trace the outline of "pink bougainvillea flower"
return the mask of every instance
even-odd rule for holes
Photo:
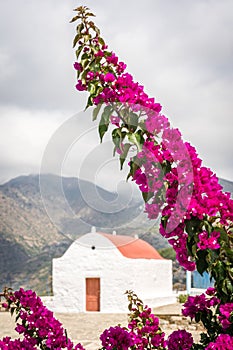
[[[207,231],[203,231],[198,235],[199,241],[197,244],[198,248],[202,249],[200,250],[211,249],[213,250],[221,248],[219,243],[218,240],[220,236],[220,232],[216,231],[214,231],[209,235]]]
[[[83,69],[82,65],[80,63],[76,62],[74,64],[74,69],[81,72]]]
[[[216,339],[214,342],[209,343],[205,350],[232,350],[233,348],[233,336],[232,336],[228,334],[220,334]]]
[[[216,288],[212,287],[208,287],[205,293],[210,296],[215,295],[216,291]]]
[[[76,85],[76,89],[79,91],[83,91],[87,90],[86,84],[85,86],[80,79],[79,81],[78,79],[78,83]]]
[[[114,54],[116,53],[112,53],[111,55],[106,58],[106,61],[110,64],[117,65],[118,59],[118,57]]]
[[[109,73],[107,73],[104,77],[104,81],[107,82],[112,82],[116,79],[114,75],[115,74]]]
[[[120,118],[116,116],[111,115],[113,116],[110,117],[110,120],[112,124],[117,126],[118,128],[120,123]]]
[[[219,309],[220,311],[219,320],[224,330],[228,329],[232,324],[232,321],[231,323],[230,318],[233,314],[233,303],[225,303],[227,304],[222,304]]]
[[[168,350],[190,350],[192,346],[194,341],[193,340],[192,334],[188,332],[185,330],[179,330],[172,332],[169,336],[167,342]]]
[[[93,80],[95,76],[95,73],[91,71],[89,71],[86,76],[86,80],[89,81]]]

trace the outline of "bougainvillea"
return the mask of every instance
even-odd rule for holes
[[[216,175],[208,168],[203,166],[195,148],[188,143],[183,141],[179,130],[172,127],[167,118],[162,112],[162,107],[159,102],[147,95],[142,85],[134,81],[133,76],[126,71],[126,64],[120,61],[116,54],[108,48],[98,29],[90,18],[94,16],[87,7],[80,7],[74,10],[78,13],[70,22],[79,21],[73,45],[77,46],[75,67],[78,81],[76,87],[79,92],[85,90],[88,94],[88,98],[86,108],[93,106],[93,117],[95,121],[100,114],[99,131],[101,142],[106,132],[111,132],[114,148],[114,152],[120,154],[120,163],[121,169],[127,159],[129,170],[128,178],[132,179],[138,186],[145,202],[145,209],[150,219],[155,219],[161,213],[160,233],[166,237],[176,252],[177,261],[188,270],[197,269],[200,274],[206,271],[215,281],[215,288],[214,295],[204,294],[193,299],[189,297],[184,313],[207,325],[207,320],[211,322],[211,327],[207,328],[208,334],[202,342],[203,346],[214,340],[222,332],[230,333],[231,313],[227,314],[233,302],[233,201],[230,197],[230,193],[224,193]]]
[[[10,314],[16,313],[16,332],[23,336],[23,340],[18,339],[12,340],[9,336],[0,341],[0,349],[4,350],[7,349],[23,349],[27,350],[40,349],[50,349],[85,350],[80,344],[74,345],[67,336],[66,332],[59,321],[54,317],[53,313],[44,306],[40,298],[36,294],[36,293],[30,290],[26,291],[22,288],[14,293],[6,288],[4,294],[7,302],[2,305],[12,313]]]
[[[206,348],[206,350],[229,350],[233,349],[233,337],[228,335],[229,334],[221,334],[216,338],[215,342],[211,342]]]
[[[101,334],[100,339],[102,343],[103,348],[101,349],[108,350],[114,349],[119,350],[127,350],[135,344],[134,340],[135,340],[129,332],[125,329],[119,326],[114,326],[116,327],[111,327],[107,329]]]
[[[169,350],[190,350],[193,344],[193,338],[191,334],[185,330],[176,330],[178,331],[174,331],[168,338],[167,343]]]
[[[114,151],[120,153],[120,163],[122,167],[130,152],[128,177],[135,181],[141,191],[146,204],[145,209],[150,219],[154,219],[162,213],[160,232],[169,242],[175,250],[177,258],[181,265],[190,270],[196,269],[201,273],[207,270],[215,280],[218,292],[228,301],[229,295],[233,293],[232,278],[232,253],[233,237],[232,233],[233,203],[230,197],[230,193],[224,193],[215,174],[203,165],[194,147],[183,141],[179,130],[171,127],[167,117],[162,114],[162,107],[154,98],[150,98],[146,93],[143,86],[133,80],[133,76],[126,71],[126,64],[120,61],[115,53],[109,50],[100,34],[99,30],[89,18],[95,16],[85,7],[80,7],[75,10],[77,14],[72,21],[80,20],[74,42],[74,47],[78,46],[76,51],[77,61],[74,65],[77,72],[78,82],[76,86],[78,91],[86,90],[89,95],[86,107],[96,106],[93,111],[93,120],[100,114],[99,132],[101,141],[105,133],[111,129]],[[229,263],[225,264],[226,258]]]

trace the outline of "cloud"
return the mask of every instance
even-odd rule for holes
[[[1,128],[0,147],[2,150],[0,157],[1,170],[0,174],[0,182],[3,182],[11,178],[23,173],[27,174],[32,173],[38,173],[40,168],[40,164],[44,150],[51,136],[64,118],[64,114],[57,111],[50,112],[46,111],[34,111],[16,108],[15,107],[0,108],[1,122]]]
[[[1,98],[1,104],[20,106],[21,108],[57,110],[73,110],[79,103],[80,98],[75,91],[74,87],[75,83],[75,73],[72,67],[74,56],[72,48],[73,27],[68,23],[71,16],[72,8],[63,1],[30,2],[22,0],[21,2],[13,1],[2,4],[2,13],[0,25],[0,30],[2,34],[0,40],[0,71],[4,73],[0,80]],[[16,14],[12,19],[12,8]]]

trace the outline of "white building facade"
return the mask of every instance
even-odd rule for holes
[[[54,295],[52,305],[53,310],[59,312],[80,312],[93,311],[107,313],[127,312],[128,299],[125,294],[126,290],[133,290],[138,296],[142,300],[151,307],[161,305],[169,304],[175,302],[175,297],[172,291],[172,261],[162,258],[154,248],[146,242],[140,239],[128,236],[114,235],[94,232],[86,234],[75,241],[68,249],[62,257],[53,260],[53,291]]]

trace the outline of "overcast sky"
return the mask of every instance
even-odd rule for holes
[[[232,141],[233,97],[233,0],[164,0],[124,1],[88,0],[84,2],[69,0],[12,0],[6,1],[0,0],[0,140],[1,151],[0,158],[0,179],[1,183],[19,175],[39,172],[43,155],[56,130],[77,113],[80,124],[82,119],[80,113],[85,106],[85,96],[75,90],[75,73],[73,63],[75,59],[72,43],[76,25],[68,23],[74,14],[72,9],[81,5],[88,5],[96,15],[95,21],[110,48],[127,64],[127,69],[145,88],[146,92],[162,104],[164,113],[168,116],[174,126],[180,129],[184,138],[196,147],[206,166],[210,167],[222,178],[233,180]],[[63,175],[79,176],[79,170],[89,167],[99,151],[98,140],[90,124],[85,135],[78,139],[68,153],[62,171]],[[109,156],[98,165],[105,170],[101,172],[96,163],[90,172],[81,171],[83,176],[94,172],[101,186],[108,182],[106,175],[110,174],[115,165]],[[77,156],[75,161],[69,156],[72,152]],[[91,139],[90,146],[85,145]]]

